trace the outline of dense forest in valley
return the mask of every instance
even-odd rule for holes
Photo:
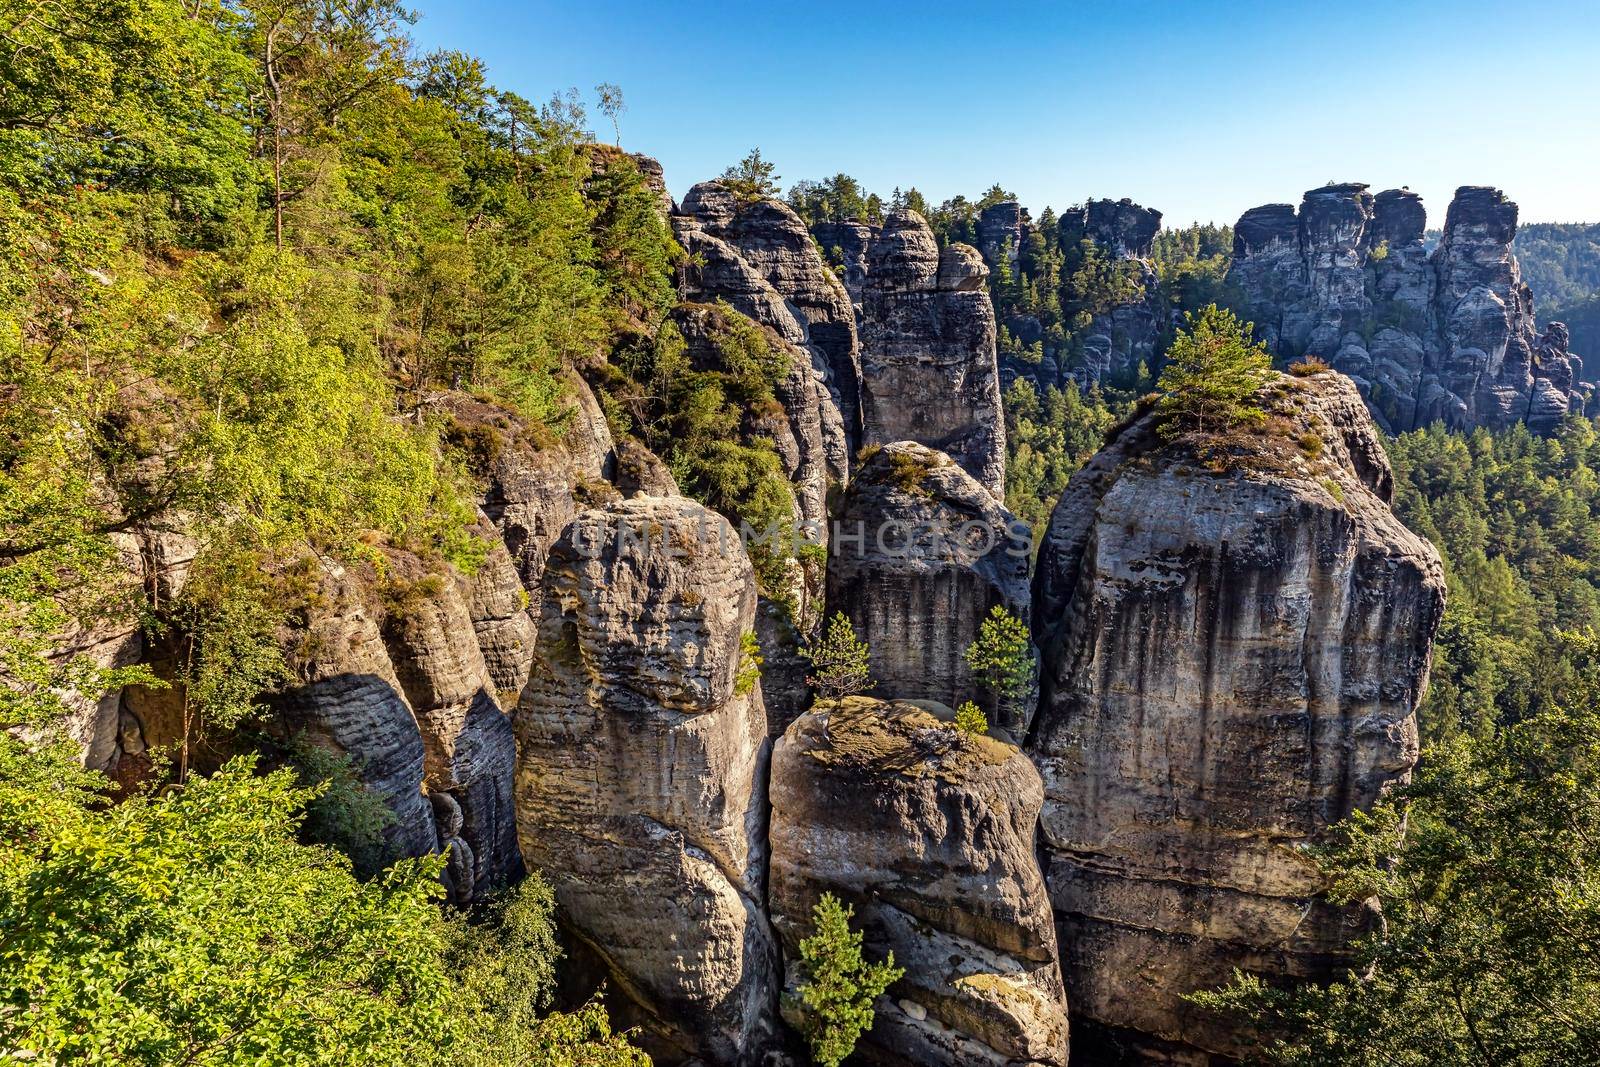
[[[1600,223],[1534,223],[1520,226],[1514,246],[1526,280],[1534,292],[1540,321],[1562,321],[1571,332],[1573,350],[1589,358],[1585,374],[1592,379],[1600,372],[1600,357],[1600,307]]]
[[[475,576],[494,550],[476,503],[502,450],[565,448],[591,389],[609,434],[658,456],[672,485],[732,521],[767,530],[802,518],[791,440],[776,432],[796,376],[792,343],[724,302],[681,299],[686,272],[704,267],[673,238],[657,173],[593,133],[582,93],[536,103],[497,89],[470,55],[418,52],[406,36],[410,14],[389,0],[148,0],[0,10],[0,585],[0,1050],[46,1063],[606,1065],[650,1062],[606,1012],[615,988],[558,1002],[557,895],[537,873],[462,908],[441,906],[447,857],[375,861],[392,816],[362,783],[358,759],[282,728],[268,699],[302,668],[283,638],[327,605],[315,573],[357,574],[401,620],[450,575]],[[1387,441],[1399,518],[1438,548],[1449,593],[1419,719],[1424,748],[1417,776],[1312,852],[1340,900],[1382,902],[1387,918],[1358,942],[1358,965],[1329,986],[1284,990],[1249,976],[1197,1003],[1265,1026],[1260,1055],[1282,1064],[1575,1064],[1600,1062],[1600,682],[1600,427],[1574,415],[1556,433],[1420,430]],[[1163,370],[1247,381],[1239,426],[1267,439],[1274,431],[1248,396],[1268,380],[1264,354],[1228,315],[1231,228],[1199,224],[1157,232],[1147,258],[1114,257],[1088,237],[1073,242],[1046,207],[1015,257],[987,275],[1001,361],[1021,368],[1080,346],[1096,317],[1132,303],[1156,308],[1154,358],[1086,387],[1014,374],[1004,388],[1005,506],[1040,537],[1069,480],[1117,427],[1181,390]],[[818,1062],[839,1063],[871,1022],[873,998],[904,972],[891,960],[866,968],[849,912],[826,895],[802,953],[817,1004],[836,991],[837,1027],[805,1030]],[[1544,319],[1566,318],[1576,350],[1600,369],[1600,237],[1593,226],[1524,226],[1516,246]],[[124,782],[83,768],[81,746],[63,731],[75,701],[126,687],[173,695],[181,733]],[[817,545],[762,542],[750,552],[762,609],[814,642],[799,673],[827,679],[868,673],[849,624],[823,638],[815,605],[827,556]],[[845,174],[792,184],[784,198],[806,224],[882,221],[905,207],[923,214],[941,245],[978,244],[983,209],[1015,199],[1002,187],[932,205],[911,185],[880,197]],[[1032,691],[1026,631],[1001,606],[984,640],[1010,637],[998,676],[1017,694]],[[144,633],[162,662],[104,663],[74,652],[108,631]],[[780,193],[772,166],[754,152],[725,177],[744,207]],[[191,547],[180,589],[130,566],[177,540]],[[896,458],[884,490],[926,503],[931,468]],[[729,685],[748,696],[763,651],[746,631]],[[622,93],[600,85],[594,109],[614,132]],[[989,722],[967,703],[962,730],[982,738]],[[1314,462],[1325,442],[1302,434],[1296,447]]]

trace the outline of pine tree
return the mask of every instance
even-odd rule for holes
[[[824,893],[813,911],[815,933],[799,943],[806,978],[799,991],[806,1013],[803,1029],[817,1067],[836,1067],[853,1051],[858,1038],[872,1026],[874,1000],[905,972],[895,965],[892,951],[884,963],[870,964],[862,956],[863,935],[850,929],[853,908],[841,904],[833,895]]]
[[[1259,422],[1265,414],[1254,399],[1270,373],[1270,357],[1264,344],[1250,340],[1252,324],[1242,322],[1231,312],[1213,304],[1186,316],[1186,328],[1179,331],[1168,353],[1168,361],[1156,386],[1162,395],[1157,407],[1165,435],[1172,437],[1189,432],[1218,434]]]
[[[1001,706],[1015,713],[1032,688],[1034,665],[1027,625],[1000,605],[995,605],[981,625],[977,638],[965,649],[964,656],[973,676],[997,698]]]
[[[986,734],[989,729],[989,723],[987,718],[979,707],[971,701],[966,701],[957,710],[954,722],[957,729],[967,734],[976,736]]]
[[[875,684],[870,675],[869,645],[858,638],[850,621],[842,612],[837,612],[829,622],[822,641],[801,652],[811,664],[812,672],[805,681],[836,707],[847,697],[865,692]]]
[[[761,151],[758,147],[752,149],[739,163],[726,169],[719,180],[741,199],[751,201],[778,196],[780,176],[775,173],[775,165],[763,159]]]

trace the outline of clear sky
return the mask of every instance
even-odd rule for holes
[[[886,197],[894,187],[916,185],[931,202],[961,193],[974,198],[996,180],[1036,211],[1093,197],[1129,197],[1165,212],[1167,222],[1232,221],[1248,206],[1298,199],[1303,190],[1330,180],[1368,182],[1376,189],[1406,185],[1424,195],[1435,227],[1458,184],[1497,184],[1521,204],[1523,221],[1600,221],[1600,0],[1462,0],[1157,2],[1153,0],[1005,4],[798,0],[782,4],[576,1],[511,4],[474,0],[416,0],[423,13],[413,32],[420,46],[457,48],[485,59],[494,83],[538,100],[564,87],[616,82],[626,93],[623,146],[660,158],[675,195],[760,146],[787,184],[844,170]]]

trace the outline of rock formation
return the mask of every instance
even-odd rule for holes
[[[1063,212],[1059,225],[1063,249],[1073,249],[1086,239],[1132,275],[1138,296],[1093,314],[1091,325],[1078,337],[1079,350],[1071,376],[1084,387],[1105,378],[1127,376],[1142,363],[1149,367],[1154,365],[1163,316],[1158,277],[1150,260],[1154,236],[1160,231],[1162,212],[1145,208],[1126,198],[1119,200],[1091,200],[1081,207]]]
[[[380,630],[381,609],[375,610],[360,580],[340,566],[323,563],[315,574],[316,596],[307,617],[287,635],[294,681],[272,697],[273,722],[287,738],[299,738],[348,757],[361,784],[383,801],[393,819],[382,831],[384,840],[376,861],[382,865],[398,857],[427,855],[440,849],[432,809],[424,790],[425,747],[419,724],[404,694]]]
[[[1153,240],[1161,228],[1162,212],[1143,207],[1126,198],[1116,201],[1107,199],[1091,200],[1079,207],[1069,209],[1061,215],[1059,224],[1064,245],[1071,245],[1087,238],[1116,258],[1148,260],[1152,254]]]
[[[612,1009],[645,1028],[651,1050],[671,1063],[696,1055],[713,1064],[757,1063],[773,1020],[777,957],[764,916],[765,806],[762,785],[768,751],[760,684],[746,674],[740,638],[754,627],[757,597],[751,565],[726,521],[691,501],[639,497],[580,513],[551,549],[541,587],[540,623],[532,674],[516,713],[518,814],[524,855],[554,886],[567,931],[605,962],[613,981]]]
[[[1074,327],[1067,347],[1046,340],[1044,328],[1036,314],[1010,313],[1003,323],[1015,343],[1025,349],[1040,343],[1042,359],[1022,359],[1015,350],[1001,354],[1001,373],[1005,384],[1021,376],[1040,386],[1064,386],[1070,380],[1084,387],[1109,376],[1124,376],[1141,364],[1153,364],[1164,312],[1151,259],[1154,236],[1159,232],[1162,214],[1124,200],[1092,200],[1063,212],[1057,224],[1057,237],[1072,271],[1085,241],[1129,275],[1138,295],[1095,311],[1087,325]],[[1013,272],[1021,267],[1019,252],[1036,226],[1014,200],[991,205],[979,215],[976,227],[979,248],[991,269],[999,270],[1002,258]]]
[[[770,906],[786,957],[784,1016],[798,1023],[799,941],[811,933],[811,909],[826,891],[854,907],[869,959],[882,959],[890,950],[907,973],[878,1000],[875,1025],[857,1046],[857,1058],[870,1064],[973,1067],[1021,1064],[1061,1067],[1067,1063],[1067,1023],[1050,909],[1034,850],[1035,826],[1043,794],[1038,772],[1016,747],[990,737],[969,737],[924,707],[852,697],[837,709],[815,709],[796,721],[779,742],[773,755]]]
[[[980,213],[976,225],[977,246],[985,261],[993,270],[1003,263],[1012,268],[1017,265],[1024,237],[1031,227],[1025,210],[1015,201],[1005,201],[988,206]]]
[[[955,243],[940,250],[927,223],[915,212],[903,210],[891,214],[869,248],[867,270],[862,289],[860,324],[864,437],[869,445],[911,440],[948,453],[999,500],[1004,492],[1004,427],[995,357],[996,328],[992,304],[985,284],[988,271],[976,249]]]
[[[1165,442],[1148,413],[1121,430],[1073,480],[1052,518],[1036,574],[1035,629],[1044,660],[1042,700],[1029,746],[1045,782],[1042,835],[1071,1008],[1089,1031],[1131,1042],[1155,1061],[1206,1062],[1202,1054],[1239,1055],[1243,1039],[1228,1025],[1185,1004],[1184,993],[1225,984],[1234,967],[1283,979],[1326,975],[1364,917],[1319,900],[1320,875],[1297,848],[1407,775],[1417,756],[1416,707],[1425,687],[1431,643],[1445,600],[1441,564],[1431,546],[1404,528],[1386,505],[1392,486],[1384,451],[1353,385],[1326,371],[1308,378],[1279,378],[1269,390],[1270,431],[1222,472],[1195,457],[1189,439]]]
[[[797,404],[815,405],[825,436],[826,464],[836,482],[846,480],[848,458],[860,441],[860,366],[855,321],[849,294],[823,260],[803,221],[786,205],[772,199],[743,201],[724,185],[716,181],[697,184],[686,195],[673,221],[675,233],[686,251],[701,258],[685,268],[686,298],[705,301],[723,300],[807,354],[825,391],[823,396],[796,395],[785,402],[792,414]]]
[[[1567,412],[1582,410],[1587,398],[1579,383],[1582,361],[1567,351],[1565,329],[1536,332],[1532,298],[1510,249],[1517,224],[1517,206],[1492,187],[1460,187],[1447,215],[1443,238],[1430,254],[1425,245],[1426,214],[1419,196],[1404,189],[1372,194],[1360,183],[1347,183],[1307,191],[1298,212],[1290,204],[1269,205],[1247,211],[1236,226],[1234,260],[1229,277],[1241,292],[1256,331],[1282,360],[1316,355],[1355,379],[1375,418],[1390,432],[1403,432],[1439,420],[1454,428],[1504,427],[1521,421],[1540,431],[1553,427]]]
[[[948,456],[912,442],[899,442],[879,448],[867,458],[841,503],[835,527],[838,535],[828,572],[830,610],[843,610],[869,645],[877,693],[886,697],[931,699],[953,706],[971,698],[984,705],[992,720],[1020,737],[1026,732],[1025,710],[1009,709],[999,717],[993,697],[979,692],[963,656],[989,610],[998,604],[1026,622],[1029,610],[1028,568],[1032,542],[1029,530]]]
[[[446,569],[425,570],[399,552],[389,554],[387,608],[380,627],[399,686],[420,729],[424,754],[423,786],[437,814],[444,810],[446,818],[436,820],[441,845],[451,845],[450,886],[452,898],[461,903],[475,898],[478,888],[507,884],[523,875],[512,793],[516,749],[510,722],[500,705],[497,688],[477,639],[477,630],[469,605],[474,583]]]
[[[868,224],[854,221],[820,223],[812,228],[812,232],[827,261],[837,267],[842,281],[858,315],[868,268],[868,251],[877,234],[879,228]]]

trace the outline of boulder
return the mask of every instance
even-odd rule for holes
[[[1043,659],[1041,703],[1028,746],[1045,782],[1042,836],[1069,997],[1080,1035],[1110,1035],[1123,1045],[1186,1063],[1247,1052],[1250,1038],[1182,1000],[1186,993],[1227,984],[1234,967],[1282,980],[1317,980],[1332,973],[1368,916],[1324,901],[1322,876],[1302,850],[1333,824],[1407,778],[1418,753],[1415,711],[1426,685],[1432,637],[1444,607],[1444,581],[1438,555],[1389,511],[1392,478],[1381,442],[1352,383],[1326,371],[1307,378],[1280,377],[1267,389],[1268,422],[1241,450],[1186,436],[1168,442],[1148,411],[1123,427],[1073,479],[1053,515],[1037,568],[1034,624]]]
[[[875,1025],[856,1047],[861,1062],[894,1065],[1066,1065],[1067,1020],[1050,907],[1034,850],[1035,825],[1043,794],[1039,776],[1023,752],[998,738],[967,735],[951,727],[949,708],[857,698],[812,710],[792,723],[773,755],[770,908],[786,957],[784,1015],[798,1025],[804,1010],[797,993],[805,978],[797,946],[812,930],[812,909],[825,892],[853,906],[869,959],[883,959],[890,951],[906,974],[877,1001]]]

